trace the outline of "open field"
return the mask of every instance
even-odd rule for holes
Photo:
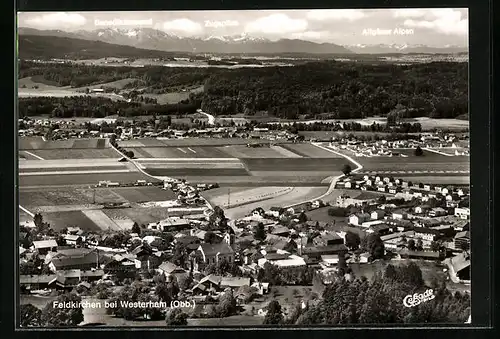
[[[421,124],[423,130],[430,130],[436,128],[442,129],[459,130],[468,129],[470,124],[468,120],[450,119],[436,119],[425,117],[419,117],[421,118],[409,119],[405,119],[404,122],[409,122],[413,123],[417,122]]]
[[[203,92],[204,86],[200,86],[189,91],[179,91],[161,94],[154,94],[148,93],[140,94],[145,97],[157,99],[158,104],[175,104],[181,101],[189,99],[190,93],[196,93]]]
[[[101,230],[105,231],[109,230],[116,231],[120,231],[121,229],[118,225],[111,220],[102,210],[85,210],[81,212],[89,219],[97,225]]]
[[[76,91],[85,91],[88,87],[89,91],[90,89],[109,88],[122,89],[127,85],[137,80],[138,79],[128,78],[126,79],[122,79],[106,83],[99,84],[81,87],[76,88],[72,88]]]
[[[341,170],[343,165],[350,162],[343,158],[326,158],[322,159],[316,158],[305,159],[301,158],[279,158],[257,159],[249,159],[242,159],[249,171],[309,171],[316,172],[320,171],[329,172],[336,172]]]
[[[117,224],[127,223],[129,219],[137,223],[146,225],[152,222],[157,222],[170,216],[172,216],[172,214],[168,212],[168,208],[154,207],[147,208],[141,207],[131,207],[133,208],[113,209],[105,209],[101,211]]]
[[[437,156],[409,157],[360,157],[356,160],[363,165],[363,171],[392,170],[404,171],[415,170],[433,170],[435,171],[452,169],[458,171],[464,170],[469,170],[470,166],[470,158],[463,156],[448,157],[435,154]]]
[[[23,160],[35,160],[37,161],[42,160],[34,154],[28,151],[19,151],[18,154],[18,158],[20,161]]]
[[[83,90],[87,87],[77,88],[73,88],[70,86],[56,86],[57,83],[48,81],[39,76],[35,76],[18,79],[18,97],[36,97],[45,96],[54,97],[77,96],[89,95],[94,96],[99,96],[124,100],[119,96],[112,93],[96,93],[86,94]],[[100,88],[100,86],[106,86],[106,84],[101,84],[99,85],[89,86],[89,88]],[[117,81],[108,84],[118,83]],[[122,82],[128,79],[123,79]]]
[[[66,227],[71,226],[79,226],[82,230],[93,231],[99,231],[100,227],[96,223],[90,219],[81,211],[68,211],[64,212],[60,212],[44,213],[42,215],[45,221],[49,223],[54,230],[58,231]]]
[[[126,99],[121,96],[116,94],[110,93],[88,93],[76,91],[73,89],[55,89],[51,90],[47,89],[39,90],[41,89],[32,89],[18,88],[18,98],[37,97],[63,97],[80,96],[103,97],[108,98],[113,100],[122,101]]]
[[[434,184],[453,185],[453,184],[460,185],[470,185],[470,175],[460,176],[441,176],[437,175],[429,176],[410,176],[406,175],[399,178],[411,181],[414,183]]]
[[[216,148],[227,155],[227,157],[244,158],[288,158],[289,156],[284,155],[274,148],[268,147],[263,147],[251,148],[244,145],[236,145],[232,146],[227,146]]]
[[[286,194],[281,195],[262,201],[248,204],[228,209],[225,210],[225,215],[231,218],[241,218],[248,214],[256,208],[261,207],[267,210],[273,207],[279,206],[283,207],[300,203],[303,201],[309,200],[319,196],[327,191],[327,187],[294,187],[291,191]]]
[[[222,207],[227,209],[229,201],[230,206],[234,206],[251,203],[253,202],[266,200],[290,193],[294,189],[291,187],[260,187],[258,188],[250,188],[246,190],[235,192],[230,191],[230,200],[228,201],[228,193],[217,196],[216,197],[208,198],[209,202],[213,205]]]
[[[161,139],[160,141],[164,143],[164,145],[169,146],[175,147],[210,146],[214,147],[218,146],[235,145],[260,144],[268,144],[271,142],[268,140],[255,139],[237,138],[186,138],[184,139]]]
[[[253,188],[255,187],[250,187],[236,186],[234,187],[230,186],[226,186],[208,190],[201,193],[202,196],[208,200],[222,196],[226,196],[226,198],[229,191],[230,193],[231,194],[236,193],[248,190]]]
[[[248,175],[247,171],[243,168],[147,168],[145,172],[153,176],[164,176],[173,177],[200,176],[243,176]]]
[[[281,146],[291,151],[304,157],[311,158],[340,158],[342,157],[332,152],[329,152],[325,150],[308,143],[302,144],[288,144]]]
[[[87,171],[93,172],[97,171],[108,172],[113,172],[113,171],[117,172],[121,170],[127,170],[126,166],[122,166],[118,167],[114,166],[106,166],[84,167],[85,168],[77,167],[61,167],[57,168],[53,167],[32,168],[28,167],[20,167],[19,170],[20,173],[32,173],[55,172],[89,172]]]
[[[72,168],[77,167],[81,169],[92,168],[113,167],[116,169],[120,169],[126,167],[126,163],[119,162],[115,159],[71,159],[70,161],[61,159],[50,159],[52,160],[38,161],[27,160],[22,163],[18,165],[20,169],[53,169]]]
[[[276,175],[264,177],[260,176],[219,176],[215,175],[209,176],[205,175],[197,176],[176,176],[176,178],[184,179],[192,183],[217,183],[222,187],[244,187],[279,186],[312,187],[310,186],[321,187],[328,186],[328,183],[323,183],[324,177],[319,177],[312,174],[308,176],[290,176],[284,177],[277,174]]]
[[[41,175],[19,176],[19,185],[22,187],[56,186],[67,185],[69,186],[92,185],[98,184],[99,181],[105,181],[107,180],[122,183],[133,183],[140,179],[144,180],[153,181],[150,177],[145,176],[138,172],[129,172],[125,173],[113,173],[91,174],[81,174],[47,175]]]
[[[122,140],[118,141],[119,145],[127,149],[137,147],[162,147],[166,146],[162,141],[157,139],[149,138],[147,139],[146,138],[142,139]]]
[[[220,150],[216,148],[212,147],[189,147],[191,146],[183,147],[152,147],[138,148],[126,147],[126,150],[133,151],[136,158],[227,158],[231,156]]]
[[[21,188],[19,190],[19,204],[29,209],[29,207],[42,206],[72,205],[88,204],[92,203],[92,193],[90,189],[85,189],[59,188],[60,189],[35,188],[31,189]],[[99,198],[98,194],[96,189],[96,200]]]
[[[173,191],[169,190],[164,190],[158,187],[147,186],[145,187],[124,187],[109,189],[112,192],[120,196],[124,199],[132,203],[138,203],[152,201],[161,201],[174,200],[176,199],[176,195]]]
[[[117,152],[110,148],[104,149],[53,149],[35,150],[29,151],[32,153],[44,159],[84,159],[115,158],[119,160],[120,156]]]
[[[43,150],[66,149],[103,149],[110,148],[110,145],[108,139],[97,138],[87,139],[79,139],[57,140],[44,141],[40,138],[22,137],[24,138],[18,138],[19,150]]]
[[[23,206],[29,207],[36,206],[82,205],[83,204],[93,204],[94,194],[96,204],[111,203],[125,203],[123,202],[138,203],[152,201],[165,201],[177,198],[175,194],[172,190],[164,190],[158,187],[146,186],[141,187],[93,188],[60,188],[56,189],[50,188],[36,188],[31,189],[21,188],[19,192],[19,203]]]
[[[273,176],[294,177],[300,177],[315,176],[321,181],[326,178],[330,176],[336,176],[341,174],[340,170],[335,172],[333,171],[296,171],[278,170],[276,171],[253,171],[249,172],[251,176],[264,177]]]
[[[148,138],[129,140],[125,140],[119,141],[119,145],[125,148],[132,147],[166,147],[164,146],[173,147],[201,147],[205,146],[218,147],[238,145],[257,144],[270,144],[270,140],[237,138],[204,138],[200,137],[198,138],[187,138],[179,139],[175,138],[171,139],[162,138],[158,139],[154,138]],[[286,141],[284,141],[279,143],[291,143]]]

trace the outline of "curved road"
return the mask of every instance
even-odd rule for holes
[[[204,113],[201,109],[196,111],[199,113],[205,115],[208,119],[208,124],[210,125],[214,125],[215,123],[215,117],[212,115],[205,112]]]
[[[326,197],[332,193],[335,189],[336,184],[339,180],[345,176],[344,174],[333,178],[328,189],[325,193],[318,197],[304,201],[303,202],[284,207],[289,208],[294,206],[301,205],[306,203],[324,199]],[[350,157],[338,152],[334,151],[333,149],[322,146],[320,143],[316,143],[312,142],[311,144],[317,147],[345,158],[352,163],[357,166],[356,169],[352,170],[351,173],[355,173],[360,171],[363,167],[361,164]]]
[[[112,145],[110,144],[113,149],[123,157],[124,157],[132,164],[143,174],[148,177],[158,180],[167,181],[175,181],[176,179],[171,177],[163,176],[155,176],[151,175],[143,170],[142,166],[135,160],[123,154],[117,149]],[[211,205],[209,201],[200,195],[200,198],[204,200],[205,201],[207,206],[212,210],[213,210],[213,206]]]

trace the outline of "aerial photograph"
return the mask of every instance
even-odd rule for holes
[[[340,327],[348,325],[471,324],[469,84],[468,10],[459,8],[415,9],[363,9],[115,12],[18,12],[18,223],[17,324],[19,328],[143,327],[168,328],[197,327]]]

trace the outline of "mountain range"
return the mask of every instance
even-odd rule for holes
[[[465,47],[457,46],[453,45],[449,45],[441,47],[437,47],[429,46],[421,44],[375,44],[371,45],[361,44],[354,45],[348,45],[344,46],[353,52],[359,54],[388,54],[397,53],[408,54],[412,53],[431,54],[444,54],[467,53],[468,49]]]
[[[456,46],[432,47],[424,45],[401,45],[393,44],[381,45],[349,45],[343,46],[332,43],[319,43],[297,39],[282,39],[274,41],[245,34],[226,36],[182,37],[151,28],[129,29],[107,28],[88,31],[82,30],[70,32],[59,30],[42,30],[20,27],[18,31],[19,36],[47,36],[97,41],[143,49],[170,52],[210,53],[245,54],[281,54],[285,53],[330,54],[379,54],[402,53],[454,53],[467,52],[467,48]]]

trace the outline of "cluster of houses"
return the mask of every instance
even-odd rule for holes
[[[392,141],[384,140],[368,142],[364,142],[357,140],[352,140],[342,139],[334,143],[330,142],[330,147],[335,148],[339,147],[342,149],[352,152],[355,156],[360,157],[364,156],[368,157],[381,156],[394,156],[409,157],[408,153],[401,150],[410,151],[412,154],[417,147],[424,149],[429,148],[449,148],[453,149],[453,154],[457,156],[462,155],[469,155],[469,142],[465,140],[460,140],[457,136],[452,134],[448,135],[442,135],[427,133],[421,136],[420,140],[400,140]]]
[[[345,179],[342,186],[346,188],[363,189],[364,185],[373,183],[382,187],[391,187],[389,191],[393,196],[386,196],[385,203],[381,203],[379,199],[373,196],[364,198],[362,194],[351,198],[347,193],[338,197],[336,206],[345,207],[351,206],[358,207],[359,213],[349,214],[348,221],[349,225],[362,230],[367,234],[376,233],[380,235],[386,250],[390,251],[403,258],[415,258],[427,260],[442,260],[451,255],[452,259],[448,262],[459,265],[452,269],[460,279],[466,281],[470,280],[470,259],[469,255],[470,243],[470,207],[462,207],[460,203],[469,197],[468,189],[435,185],[423,185],[409,188],[409,183],[403,180],[387,178],[365,176],[361,178]],[[442,207],[432,207],[428,204],[432,198],[446,202]],[[394,199],[398,200],[402,198],[406,201],[412,201],[412,204],[399,206],[390,203]]]
[[[385,177],[378,175],[352,175],[339,180],[336,184],[336,188],[341,189],[349,189],[367,191],[374,191],[393,195],[397,198],[402,198],[406,200],[410,200],[417,198],[423,202],[427,202],[431,199],[445,199],[447,208],[458,207],[459,203],[468,196],[468,188],[452,186],[434,185],[419,183],[414,183],[410,181],[387,176]],[[467,210],[457,209],[458,212],[462,218],[468,218]],[[424,204],[419,207],[420,212],[415,212],[420,214],[429,210],[428,206]],[[442,211],[438,209],[430,209],[431,216],[438,216]],[[350,201],[343,202],[339,200],[338,204],[348,205]]]
[[[131,233],[127,243],[109,247],[105,239],[114,235],[90,234],[76,227],[68,227],[62,235],[66,245],[60,247],[55,237],[35,241],[28,247],[20,247],[20,264],[35,257],[42,259],[46,274],[20,276],[21,290],[25,293],[45,293],[52,290],[90,289],[95,283],[114,283],[113,277],[120,276],[133,278],[145,271],[153,270],[170,278],[181,279],[193,273],[194,281],[183,293],[183,297],[195,299],[199,302],[218,298],[225,289],[231,288],[239,302],[247,301],[250,294],[265,295],[270,289],[269,283],[258,280],[258,272],[270,264],[283,270],[310,267],[325,274],[335,270],[341,257],[348,263],[370,264],[370,254],[347,249],[346,234],[349,229],[363,229],[367,234],[377,232],[384,244],[387,253],[394,253],[397,257],[441,261],[446,258],[450,270],[458,281],[468,281],[470,262],[470,233],[466,208],[457,208],[457,216],[451,215],[449,220],[427,217],[418,217],[407,211],[400,210],[388,202],[381,204],[372,199],[370,203],[378,207],[369,213],[357,213],[346,218],[347,228],[332,230],[327,222],[300,219],[301,210],[275,208],[265,211],[260,207],[244,218],[229,221],[227,230],[210,232],[214,234],[209,238],[204,228],[210,215],[201,213],[197,218],[171,217],[159,222],[147,225],[147,236]],[[207,273],[209,266],[216,266],[223,262],[237,266],[240,273],[235,275]],[[178,248],[182,248],[183,258],[182,263],[173,259]],[[256,239],[255,230],[261,226],[265,233],[264,239]],[[165,232],[171,233],[173,241],[167,240],[161,235]],[[284,223],[285,219],[301,226],[300,231],[289,223]],[[178,184],[179,192],[185,186]],[[440,248],[433,248],[438,241]]]

